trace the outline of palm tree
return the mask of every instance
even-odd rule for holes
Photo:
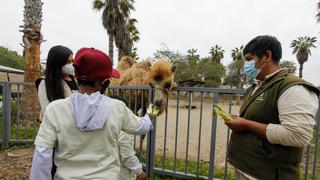
[[[140,39],[140,33],[137,28],[135,24],[138,22],[137,19],[132,18],[128,20],[128,29],[130,33],[132,41],[135,42],[139,41]]]
[[[296,57],[299,64],[299,77],[302,78],[302,75],[303,65],[308,59],[311,54],[310,48],[312,47],[316,47],[314,44],[316,43],[317,39],[316,37],[310,37],[306,36],[304,37],[298,37],[298,39],[292,41],[291,46],[292,49],[293,47],[293,54],[296,54]]]
[[[127,27],[126,22],[126,18],[128,18],[131,10],[134,10],[134,5],[133,7],[134,0],[93,0],[92,5],[93,5],[93,9],[98,11],[102,10],[102,23],[104,28],[106,29],[109,36],[109,55],[112,60],[113,58],[114,44],[115,40],[121,41],[126,38],[127,35],[125,34]]]
[[[317,6],[318,12],[316,16],[317,18],[318,24],[320,21],[320,0],[317,4]]]
[[[133,19],[128,19],[126,25],[126,26],[121,27],[124,29],[119,30],[119,36],[116,37],[116,45],[118,48],[118,56],[119,60],[122,56],[129,55],[133,55],[132,52],[135,49],[135,52],[137,52],[137,48],[135,48],[134,47],[134,42],[136,42],[140,39],[139,34],[139,32],[134,24],[138,22],[137,21],[136,19],[132,18]]]
[[[221,61],[224,57],[224,51],[221,46],[217,45],[216,45],[212,47],[211,48],[209,54],[210,54],[210,58],[213,62],[217,63],[221,63]]]
[[[231,56],[233,60],[232,66],[236,71],[236,72],[235,76],[240,79],[239,80],[238,88],[242,88],[246,82],[246,77],[244,75],[243,70],[244,60],[245,62],[243,55],[243,51],[244,47],[242,44],[239,48],[237,47],[233,49],[232,50]]]
[[[43,3],[39,0],[24,0],[25,4],[24,9],[24,18],[23,20],[24,24],[19,27],[23,28],[20,30],[23,34],[23,44],[21,44],[25,50],[23,51],[25,62],[25,67],[24,82],[30,82],[34,83],[37,78],[39,78],[41,69],[40,64],[40,46],[43,41],[43,37],[41,33],[42,13],[42,7]],[[21,105],[22,108],[24,106],[28,108],[21,113],[26,112],[30,109],[30,112],[32,112],[32,107],[33,109],[37,100],[37,95],[33,86],[24,86],[24,93],[23,98],[21,103],[28,103],[25,105]],[[26,113],[31,115],[32,113]]]

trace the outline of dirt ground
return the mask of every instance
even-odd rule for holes
[[[212,132],[211,132],[213,120],[212,118],[213,106],[212,102],[204,102],[201,109],[200,101],[195,101],[192,105],[197,108],[190,110],[184,106],[189,104],[185,101],[182,101],[179,106],[178,121],[177,120],[177,108],[176,101],[170,99],[169,104],[167,122],[166,154],[166,156],[170,156],[173,157],[175,152],[175,144],[177,144],[177,153],[176,151],[177,158],[182,159],[197,160],[199,155],[199,160],[206,162],[210,160],[210,154],[211,138]],[[218,118],[217,120],[215,149],[215,165],[219,168],[224,167],[226,151],[228,130],[222,119]],[[165,119],[165,114],[157,118],[156,137],[156,154],[163,155],[164,142],[166,122]],[[220,103],[220,106],[228,113],[228,103]],[[239,106],[232,106],[232,114],[238,114]],[[188,156],[186,156],[187,146],[188,144]],[[176,128],[178,132],[177,135],[177,143],[176,140]],[[202,118],[201,130],[200,129],[200,123]],[[203,113],[200,120],[200,112]],[[187,118],[190,113],[190,119]],[[200,145],[199,142],[199,134],[200,136]],[[188,128],[188,121],[189,123],[189,131]]]
[[[0,151],[0,179],[16,180],[27,179],[28,179],[30,173],[30,169],[32,160],[33,152],[33,148],[23,148],[15,149],[17,148],[13,148],[4,151]]]
[[[202,112],[201,138],[200,147],[199,144],[200,116],[200,102],[195,100],[192,105],[196,107],[189,112],[185,106],[188,102],[181,100],[179,105],[178,120],[178,128],[177,125],[177,106],[175,100],[169,100],[169,105],[167,119],[166,156],[174,157],[175,149],[175,144],[177,144],[177,158],[182,159],[186,158],[187,143],[188,145],[188,154],[187,158],[193,160],[197,160],[199,151],[199,159],[203,162],[208,162],[210,155],[211,136],[212,118],[212,111],[213,107],[211,102],[204,102]],[[32,160],[33,148],[20,148],[18,149],[14,148],[4,151],[0,151],[0,179],[28,179]],[[221,119],[218,119],[216,132],[215,155],[215,166],[220,167],[224,167],[227,135],[227,128]],[[157,119],[156,132],[156,153],[159,155],[163,155],[165,127],[166,120],[165,122],[166,115],[162,115]],[[232,114],[237,114],[239,107],[237,106],[233,106]],[[175,141],[176,128],[178,130],[177,143]],[[227,104],[221,104],[224,110],[227,110]],[[190,119],[188,119],[188,115],[190,112]],[[187,142],[187,136],[189,136],[188,143]],[[188,129],[188,120],[189,122],[189,132]]]

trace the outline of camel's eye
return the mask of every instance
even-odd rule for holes
[[[164,87],[164,89],[170,89],[171,87],[171,83],[169,82],[167,82]]]

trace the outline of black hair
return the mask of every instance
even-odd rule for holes
[[[58,45],[51,48],[49,51],[46,64],[45,77],[45,83],[47,95],[49,102],[51,102],[58,99],[62,99],[65,98],[64,89],[62,82],[63,76],[62,71],[62,67],[66,64],[67,64],[69,56],[73,54],[71,50],[69,48],[62,46]]]
[[[79,87],[80,85],[87,86],[95,87],[95,81],[84,80],[79,78],[77,79]],[[102,83],[104,84],[101,84],[101,88],[100,93],[103,94],[104,94],[106,90],[109,86],[110,82],[110,80],[106,80]]]
[[[81,86],[79,85],[88,86],[95,87],[95,81],[91,81],[85,80],[78,78],[77,79],[78,85]]]
[[[260,58],[261,58],[266,54],[267,50],[271,51],[272,53],[272,59],[274,63],[278,64],[282,56],[282,51],[281,44],[276,37],[271,36],[267,35],[263,35],[265,36],[258,36],[250,41],[245,47],[243,51],[243,54],[244,56],[249,53],[255,55]]]

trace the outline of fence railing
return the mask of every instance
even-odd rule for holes
[[[230,130],[225,126],[223,120],[219,119],[213,112],[214,104],[220,104],[225,111],[234,114],[238,114],[239,106],[241,103],[244,90],[227,89],[179,87],[167,100],[167,111],[155,120],[153,120],[154,126],[154,130],[148,133],[146,143],[137,136],[134,143],[137,155],[143,163],[148,175],[163,175],[176,178],[189,179],[233,179],[233,168],[227,163],[226,156],[226,151],[230,134]],[[34,93],[36,93],[33,83],[4,82],[0,82],[0,94],[2,98],[0,109],[1,119],[0,128],[1,148],[7,148],[17,143],[23,143],[32,145],[39,126],[38,120],[38,104],[37,100],[33,105],[27,104],[28,98],[23,91],[27,88],[33,88]],[[122,87],[109,87],[107,95],[117,94],[126,98],[127,104],[135,113],[139,113],[139,109],[152,101],[153,92],[150,86]],[[302,179],[318,179],[318,174],[317,169],[319,161],[318,151],[319,141],[319,126],[320,118],[318,113],[316,118],[315,137],[311,144],[306,149],[304,159],[301,166],[303,176]],[[33,107],[22,107],[27,105]]]

